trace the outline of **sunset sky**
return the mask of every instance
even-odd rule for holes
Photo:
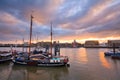
[[[75,39],[79,42],[83,42],[86,40],[99,40],[104,42],[104,40],[113,39],[120,39],[120,0],[0,0],[0,43],[3,42],[3,43],[14,42],[17,40],[18,42],[22,41],[23,37],[26,41],[29,39],[30,16],[32,13],[33,17],[33,33],[32,40],[36,41],[36,36],[38,36],[39,41],[49,41],[50,39],[50,22],[54,23],[53,24],[53,38],[54,40],[58,40],[61,42],[71,42]]]

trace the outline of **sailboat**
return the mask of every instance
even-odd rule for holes
[[[14,56],[12,60],[15,64],[28,65],[36,66],[47,67],[54,67],[65,66],[69,66],[68,61],[69,63],[69,60],[67,56],[59,56],[61,55],[57,56],[53,55],[52,52],[52,23],[51,26],[51,52],[49,53],[44,53],[48,55],[40,54],[36,54],[32,55],[31,52],[31,44],[32,30],[32,21],[33,17],[31,14],[31,20],[30,31],[30,35],[29,48],[29,52],[28,53],[24,53]]]

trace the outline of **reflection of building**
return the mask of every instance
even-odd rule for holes
[[[108,47],[113,47],[113,44],[115,44],[115,47],[120,47],[120,40],[108,40]]]
[[[96,40],[92,40],[90,41],[86,41],[84,45],[84,47],[99,47],[99,42]]]

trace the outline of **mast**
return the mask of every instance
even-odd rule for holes
[[[17,40],[14,42],[16,42],[15,46],[15,50],[17,50]]]
[[[23,40],[23,46],[22,50],[24,53],[24,37]]]
[[[115,55],[115,43],[113,43],[113,51]]]
[[[30,33],[29,46],[29,56],[30,54],[31,48],[31,44],[32,32],[32,22],[33,16],[31,14],[31,18],[30,27]]]
[[[50,36],[51,34],[51,39],[50,50],[51,48],[50,54],[52,54],[52,21],[51,23],[51,31]]]

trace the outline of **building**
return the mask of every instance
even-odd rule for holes
[[[24,42],[23,46],[24,44],[24,47],[27,46],[25,47],[29,46],[29,42]]]
[[[91,41],[86,41],[84,45],[84,47],[99,47],[99,41],[95,40],[89,40]]]
[[[107,48],[108,47],[107,43],[100,43],[99,46],[103,48]]]
[[[51,42],[46,42],[40,41],[42,42],[38,42],[37,45],[38,46],[45,48],[47,47],[45,46],[49,46],[50,47]]]
[[[81,44],[79,43],[75,40],[72,42],[72,47],[75,48],[81,47]]]
[[[113,45],[116,47],[120,47],[120,40],[108,40],[108,47],[113,47]]]

